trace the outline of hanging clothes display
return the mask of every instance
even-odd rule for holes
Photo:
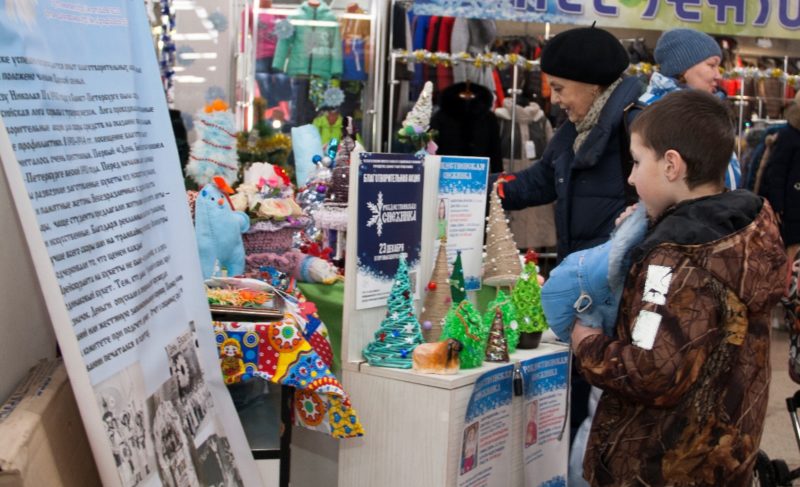
[[[493,94],[485,87],[477,84],[457,83],[442,91],[440,97],[440,108],[431,118],[431,128],[438,131],[438,153],[444,155],[484,157],[490,158],[490,172],[494,173],[502,171],[502,161],[498,122],[492,110]]]
[[[494,20],[472,19],[456,18],[453,25],[450,46],[452,52],[456,53],[465,52],[474,56],[489,52],[497,36],[497,28]],[[456,83],[468,80],[486,87],[495,92],[494,80],[491,66],[478,67],[465,63],[461,63],[453,66],[453,78]]]
[[[500,138],[503,160],[503,171],[507,173],[515,173],[537,163],[554,132],[540,105],[520,99],[521,103],[513,107],[511,98],[506,98],[503,108],[498,108],[495,112],[500,128]],[[554,203],[546,205],[530,207],[523,210],[508,212],[509,226],[519,249],[552,247],[556,246],[556,237],[554,217]],[[514,159],[511,159],[512,110],[515,110],[514,145],[513,149]]]

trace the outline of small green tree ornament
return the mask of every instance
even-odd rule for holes
[[[374,336],[375,340],[367,345],[363,351],[363,355],[370,365],[384,367],[408,369],[412,367],[412,353],[415,347],[424,342],[421,332],[419,323],[415,317],[407,265],[404,257],[401,257],[388,301],[388,308],[386,316],[382,321]]]
[[[519,339],[519,327],[516,310],[511,300],[511,297],[501,290],[498,290],[496,298],[487,305],[486,311],[482,319],[483,331],[488,335],[490,329],[495,318],[495,310],[499,308],[502,313],[505,335],[508,345],[508,353],[515,353]]]
[[[462,343],[463,347],[459,355],[461,368],[466,369],[478,367],[483,363],[487,336],[482,329],[481,316],[468,300],[464,300],[452,307],[445,318],[444,328],[440,340],[443,341],[449,338],[455,339]]]
[[[542,332],[548,328],[544,313],[541,304],[541,290],[538,280],[538,267],[534,261],[530,260],[525,265],[519,279],[512,292],[511,299],[513,305],[516,311],[516,318],[519,325],[519,331],[529,333]]]
[[[450,277],[450,283],[452,302],[455,306],[467,299],[465,285],[465,281],[461,256],[461,251],[459,250],[453,265],[453,270]]]

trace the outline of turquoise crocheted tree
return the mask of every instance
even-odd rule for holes
[[[541,332],[548,328],[546,320],[541,304],[541,290],[538,280],[538,269],[536,265],[533,261],[529,261],[525,265],[519,279],[512,292],[511,301],[516,311],[516,315],[519,326],[519,331],[528,333]]]
[[[367,345],[363,351],[363,355],[370,365],[383,367],[408,369],[412,367],[412,353],[415,347],[424,342],[421,332],[419,323],[415,317],[413,302],[407,265],[405,259],[401,256],[388,301],[388,307],[386,316],[382,321],[374,336],[375,340]]]
[[[459,355],[461,368],[465,369],[478,367],[483,363],[488,332],[483,330],[480,315],[468,300],[464,300],[459,303],[454,303],[445,318],[445,323],[440,340],[443,341],[449,338],[455,339],[462,343],[463,347]]]
[[[498,290],[496,298],[487,305],[486,311],[482,319],[482,328],[484,333],[488,335],[495,317],[495,310],[499,307],[502,313],[505,335],[508,345],[508,349],[509,353],[515,353],[519,339],[519,328],[516,310],[509,296],[501,290]]]

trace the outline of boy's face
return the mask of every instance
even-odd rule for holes
[[[655,219],[667,208],[675,203],[675,199],[671,194],[664,166],[666,162],[663,157],[659,157],[654,150],[645,145],[640,135],[634,132],[631,136],[631,153],[634,160],[631,174],[628,179],[629,183],[634,186],[642,202],[645,206],[648,215],[651,219]]]

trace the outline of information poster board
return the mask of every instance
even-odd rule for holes
[[[438,237],[446,236],[448,249],[448,262],[452,264],[455,260],[457,251],[461,251],[463,269],[465,280],[465,290],[470,291],[480,290],[481,284],[481,272],[485,223],[487,188],[489,169],[489,158],[441,156],[439,175],[439,197],[437,205]],[[438,252],[439,243],[437,239],[436,248]]]
[[[568,422],[567,400],[569,380],[569,351],[564,351],[559,353],[520,362],[524,383],[523,446],[524,485],[529,486],[561,487],[567,485],[567,480],[563,473],[567,471],[569,438],[570,434]]]
[[[398,266],[398,260],[402,254],[407,261],[412,288],[417,296],[418,281],[417,276],[420,260],[422,219],[423,177],[422,158],[414,155],[398,154],[384,154],[361,152],[358,173],[357,212],[358,216],[356,298],[356,309],[366,309],[386,305]]]
[[[0,156],[9,184],[98,467],[104,485],[142,486],[258,485],[262,484],[240,423],[222,379],[177,152],[143,2],[83,0],[6,0],[0,17]]]
[[[513,364],[488,371],[476,381],[468,406],[464,426],[458,466],[458,487],[506,487],[511,485],[511,417],[513,392],[512,388]]]

